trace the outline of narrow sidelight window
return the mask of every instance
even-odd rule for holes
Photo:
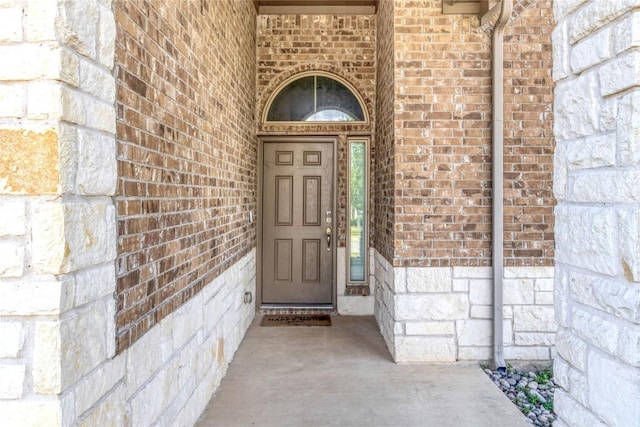
[[[348,265],[349,283],[367,282],[367,262],[368,208],[368,188],[367,184],[368,170],[368,140],[348,140],[349,149],[348,153],[349,159],[349,187],[348,200],[349,216],[347,238]]]

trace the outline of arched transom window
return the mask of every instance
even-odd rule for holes
[[[314,73],[298,76],[286,82],[277,90],[269,102],[265,119],[266,122],[363,122],[367,121],[365,110],[361,101],[356,91],[352,89],[348,83],[330,75]]]

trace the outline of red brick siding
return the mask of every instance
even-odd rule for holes
[[[395,191],[394,161],[395,147],[394,118],[394,106],[395,100],[394,89],[394,10],[392,1],[381,1],[379,5],[377,17],[377,74],[376,133],[375,166],[372,190],[372,196],[376,207],[374,219],[374,235],[373,244],[378,252],[388,259],[393,259],[394,253]]]
[[[116,199],[118,219],[117,298],[117,349],[122,351],[158,322],[186,301],[255,246],[255,227],[247,222],[249,210],[255,210],[257,148],[255,134],[255,8],[250,0],[230,0],[177,2],[120,0],[116,2],[117,42],[116,48],[117,82],[118,189]]]
[[[552,265],[554,256],[554,234],[553,160],[554,143],[553,132],[553,96],[551,31],[554,24],[551,0],[538,0],[524,10],[507,27],[505,33],[505,254],[505,264],[513,266]]]
[[[395,59],[395,205],[394,264],[406,266],[475,266],[490,265],[491,259],[491,54],[490,35],[479,29],[479,20],[475,16],[441,15],[441,0],[396,0],[394,4]],[[506,51],[507,100],[506,183],[506,265],[553,265],[553,200],[551,192],[553,140],[550,133],[552,96],[549,36],[552,28],[549,2],[540,2],[537,8],[526,9],[508,28],[519,36],[509,36]]]

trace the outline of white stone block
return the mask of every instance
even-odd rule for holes
[[[64,0],[59,3],[56,24],[58,33],[62,38],[63,43],[76,50],[81,54],[95,60],[96,56],[96,39],[99,33],[97,30],[98,26],[99,12],[97,1],[90,1],[78,2],[71,0]]]
[[[553,189],[554,195],[559,202],[566,198],[568,187],[568,161],[566,157],[567,144],[559,141],[557,143],[554,155],[554,160]]]
[[[620,161],[622,166],[628,166],[636,164],[640,162],[640,92],[635,91],[620,98],[618,104],[618,110],[616,134],[620,156]]]
[[[602,96],[608,96],[636,86],[640,86],[640,52],[633,52],[629,54],[618,58],[600,67],[599,74],[601,89]]]
[[[42,282],[31,280],[30,281],[12,282],[6,282],[2,284],[2,298],[0,298],[0,315],[43,315],[56,314],[60,312],[61,304],[61,282]]]
[[[61,347],[60,324],[58,321],[41,321],[35,323],[35,329],[32,372],[33,380],[33,387],[35,392],[41,394],[56,395],[62,390],[61,381]]]
[[[457,338],[457,342],[459,346],[473,347],[478,346],[490,346],[492,343],[492,338],[493,334],[492,327],[493,322],[489,320],[469,319],[467,320],[461,320],[456,322]]]
[[[632,48],[640,46],[640,11],[635,11],[627,16],[626,18],[615,26],[613,32],[613,49],[616,54],[619,54],[624,51]]]
[[[24,399],[22,400],[4,401],[0,400],[0,411],[2,418],[3,427],[45,426],[52,426],[61,425],[62,414],[60,401],[56,400],[28,400]]]
[[[56,40],[56,34],[55,20],[57,16],[57,3],[46,0],[29,0],[27,11],[24,23],[27,40],[33,42],[48,41],[52,41]]]
[[[592,174],[578,174],[573,177],[573,184],[569,189],[567,200],[575,202],[610,203],[636,203],[640,201],[640,186],[637,185],[640,179],[640,171],[620,170],[603,170]]]
[[[534,290],[537,292],[553,292],[554,290],[554,279],[552,278],[550,279],[536,279],[535,281]]]
[[[452,362],[456,360],[456,347],[454,338],[413,336],[395,336],[395,356],[394,360],[398,363],[415,362]]]
[[[454,292],[468,292],[469,290],[469,280],[467,279],[454,279],[452,283]]]
[[[556,333],[534,332],[516,332],[514,341],[515,345],[520,346],[551,346],[555,344]]]
[[[116,145],[114,137],[109,137],[97,132],[84,129],[80,129],[78,133],[78,166],[76,178],[76,186],[78,193],[90,195],[111,195],[115,194],[115,190],[117,178]]]
[[[548,347],[504,347],[504,355],[505,359],[510,360],[544,361],[548,361],[551,359],[550,355],[550,351]]]
[[[0,85],[0,117],[5,118],[19,118],[24,116],[25,110],[26,90],[24,86],[20,84],[9,85],[5,84]]]
[[[43,273],[52,273],[56,274],[68,272],[115,260],[116,250],[115,208],[108,199],[91,203],[75,203],[43,202],[35,205],[32,222],[33,236],[33,260],[36,271]]]
[[[506,319],[513,319],[513,307],[511,306],[504,306],[503,309],[503,317]]]
[[[559,356],[576,368],[584,372],[586,371],[588,346],[583,340],[579,338],[567,329],[562,328],[557,332],[556,342],[556,346]]]
[[[25,234],[26,230],[26,204],[24,200],[2,200],[0,203],[0,237],[9,236],[21,236]],[[0,92],[2,87],[0,86]]]
[[[131,367],[135,365],[136,369],[127,369],[126,376],[127,391],[126,395],[128,400],[142,385],[149,380],[158,369],[162,366],[163,362],[162,352],[158,350],[158,345],[162,340],[162,329],[157,325],[149,330],[128,349],[126,354],[127,360],[127,366]],[[169,316],[160,323],[163,324],[172,316]]]
[[[15,358],[19,356],[24,344],[24,334],[23,325],[18,322],[0,322],[0,358]]]
[[[571,391],[571,396],[584,406],[588,406],[589,394],[589,388],[588,384],[587,377],[579,371],[575,369],[569,368],[569,388]]]
[[[585,426],[594,427],[608,427],[604,423],[583,406],[573,399],[569,394],[559,388],[554,395],[554,412],[556,412],[560,418],[562,422],[566,422],[569,427],[581,427]],[[554,422],[554,427],[556,427],[557,422]]]
[[[407,322],[405,325],[406,335],[455,335],[455,326],[454,322]]]
[[[623,211],[620,215],[620,235],[622,258],[623,269],[627,280],[635,282],[640,282],[640,210],[635,210],[631,212]]]
[[[595,1],[587,2],[585,6],[581,8],[570,18],[569,35],[571,44],[574,44],[581,39],[593,33],[597,30],[617,17],[634,8],[637,7],[637,0],[618,0],[614,1]]]
[[[125,373],[125,357],[119,356],[107,362],[93,371],[85,377],[77,384],[75,394],[76,398],[75,403],[75,412],[78,417],[93,406],[101,399],[119,382],[123,380]],[[137,367],[132,367],[129,369],[137,369]],[[124,403],[124,395],[121,403]]]
[[[616,98],[609,98],[601,100],[600,119],[600,131],[604,133],[607,132],[615,132],[616,130],[618,118],[618,103]]]
[[[477,319],[489,319],[493,318],[493,307],[485,305],[471,305],[470,310],[470,317]]]
[[[54,44],[40,43],[35,44],[12,44],[0,45],[0,55],[3,59],[0,63],[0,80],[9,81],[21,81],[43,79],[52,79],[61,78],[61,49]]]
[[[566,391],[570,393],[569,373],[571,369],[570,365],[560,357],[556,357],[553,361],[553,375],[555,383]]]
[[[534,297],[534,281],[531,279],[508,279],[504,281],[503,302],[507,305],[528,304],[532,304],[535,302]]]
[[[468,308],[469,304],[467,295],[459,294],[401,294],[394,297],[394,318],[397,320],[450,320],[463,319],[468,317]]]
[[[493,302],[493,281],[490,279],[474,279],[470,280],[469,289],[469,301],[471,305],[491,305]]]
[[[514,306],[514,330],[518,332],[555,332],[557,328],[554,311],[553,307],[543,306]]]
[[[537,279],[554,278],[554,267],[505,267],[504,272],[504,279]]]
[[[566,146],[566,158],[569,168],[573,170],[614,166],[616,162],[616,138],[614,134],[607,134],[583,138],[571,141]]]
[[[589,402],[594,411],[609,425],[624,426],[635,426],[640,425],[640,370],[628,367],[614,360],[602,356],[596,352],[589,353],[588,368]]]
[[[456,278],[482,279],[492,279],[492,267],[453,267],[453,277]]]
[[[452,272],[451,268],[443,267],[418,267],[414,268],[407,268],[407,292],[447,292],[451,291],[452,283]]]
[[[115,336],[107,336],[107,324],[114,322],[114,318],[108,318],[107,304],[105,300],[100,300],[84,309],[68,315],[64,315],[60,324],[60,332],[62,375],[63,387],[73,383],[104,362],[107,358],[107,340],[113,340]]]
[[[25,377],[25,365],[0,365],[0,378],[2,379],[0,382],[0,399],[19,399],[23,396]]]
[[[567,77],[569,74],[569,62],[568,58],[570,49],[569,50],[567,27],[566,22],[559,22],[555,27],[552,33],[553,51],[553,60],[552,77],[555,82]]]
[[[596,133],[599,127],[599,111],[598,107],[600,97],[598,83],[594,74],[587,74],[557,86],[555,92],[554,113],[555,111],[554,134],[558,140],[562,140],[592,135]]]
[[[125,387],[121,385],[107,396],[94,408],[82,418],[78,425],[81,427],[108,426],[119,426],[126,425],[126,417],[125,410],[126,406],[125,393]]]
[[[203,303],[201,294],[198,294],[172,313],[173,320],[172,328],[172,341],[173,351],[177,350],[186,344],[197,332],[202,326],[204,322],[203,313]]]
[[[108,295],[113,294],[116,290],[116,283],[115,270],[112,263],[107,264],[79,271],[75,276],[75,305],[78,306],[94,301]]]
[[[616,213],[610,209],[590,207],[582,207],[561,205],[556,208],[556,227],[555,231],[556,241],[556,262],[568,264],[609,275],[614,276],[622,273],[619,259],[616,255],[618,246],[617,235],[618,222]]]
[[[112,69],[114,65],[116,30],[115,18],[110,6],[99,6],[99,32],[97,53],[100,63],[110,70]]]
[[[552,292],[536,292],[535,295],[535,304],[538,305],[549,305],[553,306],[554,304],[554,293]]]
[[[13,277],[21,277],[23,274],[24,268],[25,248],[23,243],[15,241],[0,241],[0,277],[10,278]]]
[[[22,41],[22,7],[14,7],[10,8],[3,8],[0,17],[0,43],[14,42],[18,42]]]
[[[108,103],[114,103],[116,90],[115,85],[115,78],[105,69],[97,66],[92,62],[85,60],[81,60],[79,63],[79,68],[80,76],[79,85],[80,89]]]
[[[637,325],[626,325],[620,328],[618,349],[617,353],[622,360],[631,365],[640,368],[640,327]]]
[[[570,61],[571,69],[574,74],[578,74],[588,68],[603,62],[610,58],[612,54],[610,47],[611,31],[608,29],[604,29],[582,40],[573,46],[571,50]]]
[[[640,289],[632,284],[626,283],[617,279],[606,278],[584,274],[572,271],[571,275],[570,294],[573,299],[581,303],[612,314],[635,323],[640,323]]]
[[[619,333],[619,328],[617,324],[605,319],[604,316],[596,316],[591,314],[576,306],[572,308],[571,317],[571,325],[583,339],[595,345],[599,348],[611,354],[615,354],[617,348]]]
[[[553,2],[554,17],[558,21],[565,17],[576,10],[579,6],[587,2],[587,0],[564,0]]]
[[[484,361],[492,359],[492,347],[458,347],[458,361]]]
[[[406,288],[407,280],[407,269],[401,267],[397,268],[393,268],[391,265],[387,265],[386,270],[389,277],[386,282],[392,291],[401,293],[407,291],[407,286]]]

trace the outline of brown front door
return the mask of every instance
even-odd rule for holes
[[[262,295],[262,304],[332,304],[334,231],[333,194],[334,159],[333,142],[265,142],[263,152],[263,181]]]

